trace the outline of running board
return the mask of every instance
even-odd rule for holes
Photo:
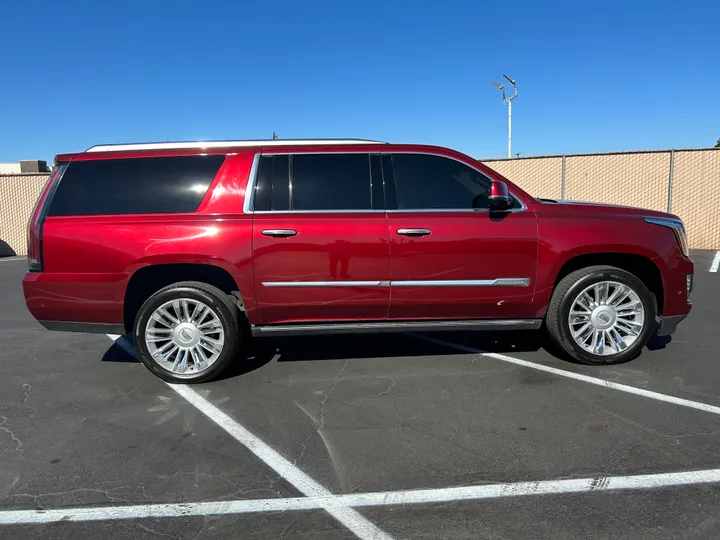
[[[252,336],[285,335],[338,334],[357,333],[396,332],[414,331],[425,332],[433,331],[484,330],[535,330],[540,328],[542,324],[542,319],[488,319],[484,320],[445,320],[441,321],[431,320],[407,321],[362,322],[352,323],[324,323],[306,324],[302,323],[265,325],[257,325],[252,327]]]

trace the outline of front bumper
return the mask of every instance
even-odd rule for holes
[[[658,336],[667,336],[672,335],[675,331],[679,323],[683,321],[687,317],[687,313],[682,315],[659,317],[657,318],[658,326]]]

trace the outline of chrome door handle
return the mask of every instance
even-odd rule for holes
[[[285,229],[268,229],[266,230],[262,230],[262,235],[276,237],[287,237],[294,236],[297,234],[297,230]]]
[[[397,229],[397,234],[401,235],[410,236],[422,236],[429,235],[432,231],[429,229],[425,229],[417,228],[419,229],[407,228]]]

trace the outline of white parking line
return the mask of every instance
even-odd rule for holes
[[[8,262],[15,261],[26,260],[26,257],[19,256],[17,257],[6,257],[0,258],[0,262]]]
[[[355,512],[351,507],[369,507],[440,503],[536,495],[551,495],[608,491],[652,489],[714,483],[720,482],[720,469],[627,476],[616,476],[575,479],[479,485],[447,488],[393,491],[276,499],[239,500],[210,502],[91,507],[39,510],[13,510],[0,512],[0,525],[49,523],[63,521],[88,521],[245,514],[250,513],[292,511],[318,509]]]
[[[719,267],[720,267],[720,251],[717,251],[713,260],[709,271],[713,273],[717,272]]]
[[[307,497],[317,497],[325,503],[314,508],[322,508],[362,540],[392,540],[392,537],[376,526],[355,510],[344,505],[329,504],[334,500],[334,495],[257,437],[236,421],[201,396],[191,388],[185,385],[167,384],[173,390],[250,451],[290,484]],[[125,349],[129,350],[124,340],[120,340],[118,335],[107,335]]]
[[[415,337],[428,342],[453,348],[460,351],[477,354],[537,370],[542,371],[611,389],[699,410],[710,413],[720,415],[720,407],[639,388],[577,373],[556,368],[496,353],[485,352],[481,350],[419,334],[409,334]]]

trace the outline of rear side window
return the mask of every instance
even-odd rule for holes
[[[115,214],[156,214],[194,212],[198,207],[224,160],[224,155],[184,156],[149,158],[140,158],[71,162],[64,173],[48,211],[49,216],[110,215]]]
[[[369,154],[301,154],[292,156],[291,165],[291,210],[368,210],[372,208],[371,193],[370,160]]]

